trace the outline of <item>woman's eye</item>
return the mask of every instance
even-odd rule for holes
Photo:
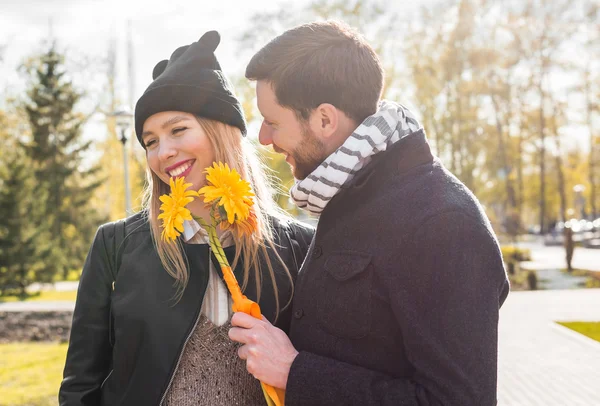
[[[177,127],[172,130],[172,133],[175,134],[180,133],[188,129],[186,128],[188,127]]]
[[[148,148],[154,144],[155,144],[156,141],[154,140],[150,140],[145,143],[145,147]]]

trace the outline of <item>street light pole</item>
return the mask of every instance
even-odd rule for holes
[[[132,211],[131,202],[131,195],[129,181],[129,169],[127,147],[127,132],[131,126],[131,120],[133,116],[127,108],[126,108],[110,113],[110,116],[115,117],[116,121],[116,125],[119,130],[121,135],[120,139],[123,149],[123,163],[124,177],[125,199],[125,212],[126,216],[130,215]]]
[[[579,215],[582,220],[586,217],[585,208],[585,196],[584,198],[583,193],[585,190],[585,186],[580,184],[578,184],[573,187],[573,191],[575,192],[575,207],[579,209],[579,211],[578,215]]]
[[[123,150],[124,179],[125,195],[125,204],[126,216],[131,214],[131,194],[129,182],[129,169],[127,147],[127,138],[126,133],[128,129],[127,127],[121,127],[121,138],[120,140],[122,144]]]

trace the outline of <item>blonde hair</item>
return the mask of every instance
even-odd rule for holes
[[[238,128],[213,120],[200,117],[195,117],[206,134],[213,148],[215,161],[226,163],[240,174],[242,178],[249,182],[255,195],[254,202],[254,210],[257,217],[258,230],[248,237],[234,233],[235,248],[235,257],[231,265],[234,269],[241,255],[244,259],[242,290],[247,287],[249,279],[253,276],[258,300],[261,294],[262,277],[260,258],[264,259],[273,285],[276,308],[276,315],[281,310],[276,280],[272,264],[267,253],[267,247],[271,248],[284,270],[293,288],[293,280],[288,268],[277,252],[274,241],[273,228],[269,217],[285,217],[284,212],[275,205],[265,171],[257,157],[255,149],[242,135]],[[187,259],[179,238],[175,244],[162,242],[160,224],[157,218],[161,203],[158,197],[170,192],[169,187],[147,166],[147,185],[144,195],[144,207],[148,213],[152,238],[164,268],[175,280],[176,292],[175,299],[180,300],[189,278]],[[284,308],[292,301],[290,297]]]

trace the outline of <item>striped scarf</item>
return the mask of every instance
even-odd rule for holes
[[[330,155],[310,174],[304,179],[296,182],[290,191],[291,196],[297,206],[317,215],[321,213],[327,204],[338,192],[348,182],[354,177],[357,172],[370,162],[373,156],[384,151],[399,140],[420,129],[421,125],[412,113],[404,105],[384,100],[380,102],[378,111],[365,119],[336,151]]]

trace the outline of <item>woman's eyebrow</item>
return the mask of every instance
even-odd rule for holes
[[[169,126],[179,122],[189,120],[189,118],[185,116],[175,116],[166,121],[162,124],[161,128],[164,129]]]
[[[183,121],[189,120],[189,118],[185,116],[175,116],[164,122],[161,126],[162,130],[169,126],[177,123]],[[144,131],[142,134],[142,138],[149,135],[150,135],[154,133],[151,131]]]

